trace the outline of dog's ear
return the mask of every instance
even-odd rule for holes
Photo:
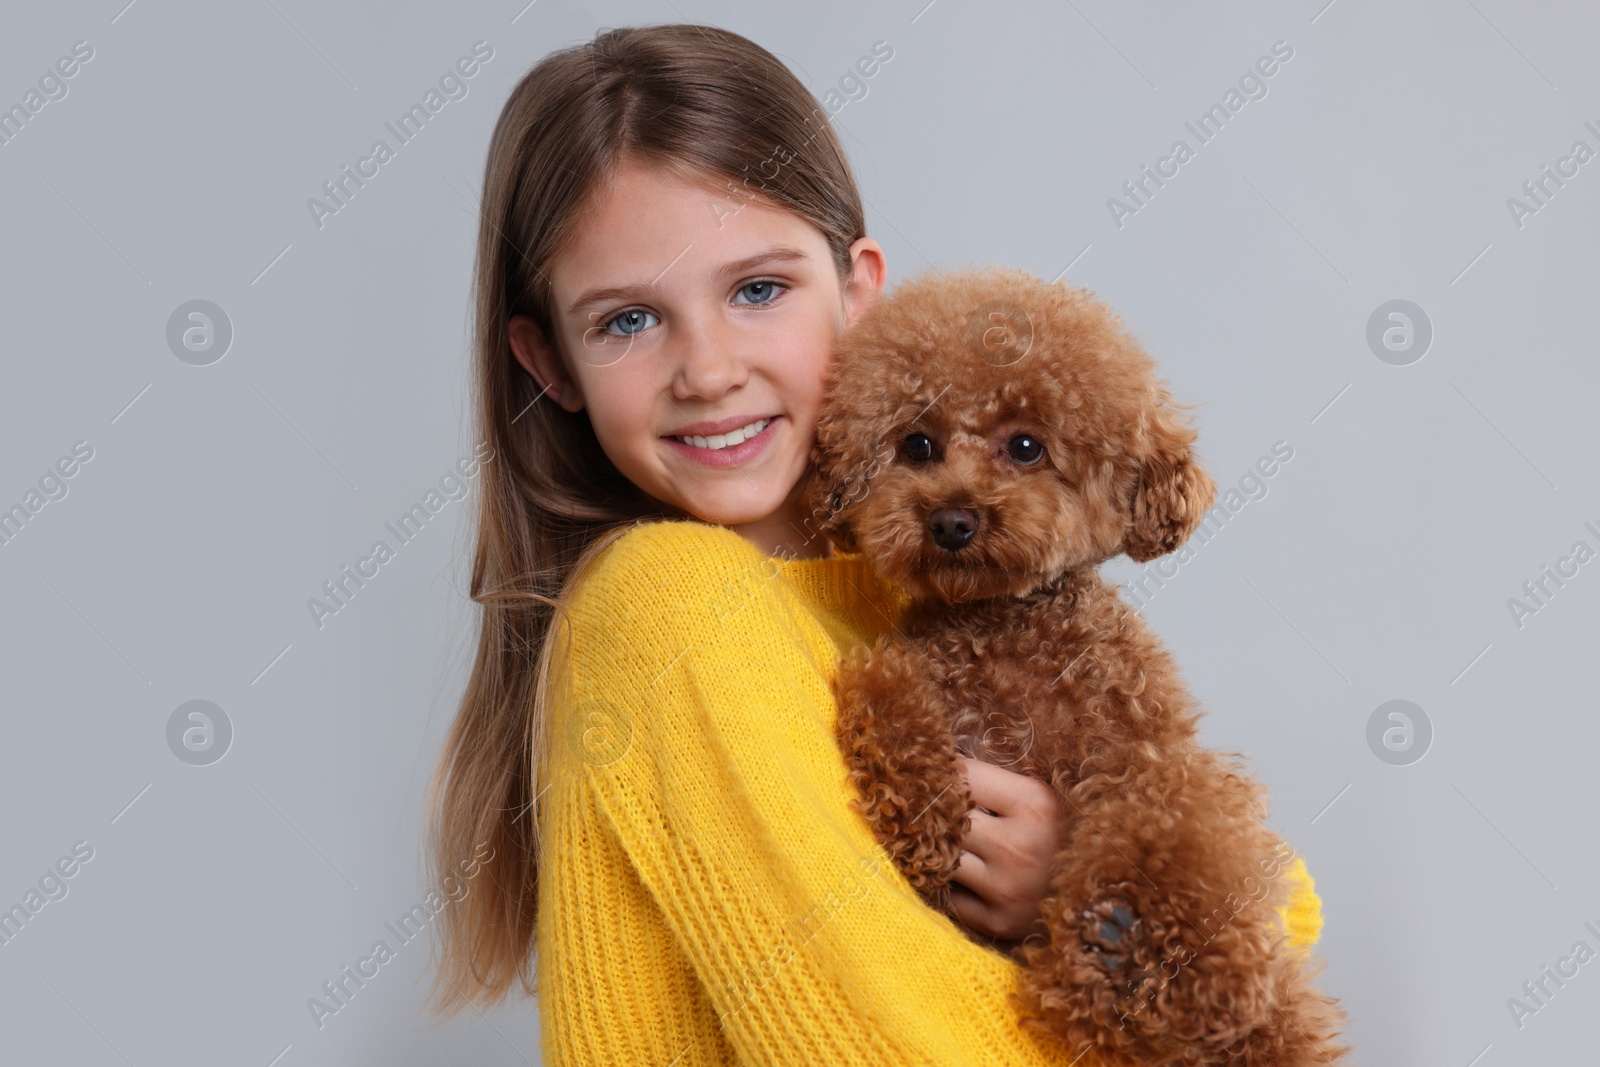
[[[882,308],[872,308],[844,333],[824,375],[824,394],[816,416],[808,468],[800,498],[805,537],[826,536],[840,552],[855,553],[862,551],[851,522],[858,506],[870,491],[873,480],[893,456],[892,448],[884,458],[880,441],[893,424],[894,412],[879,380],[881,369],[894,352],[892,341],[881,338],[873,323],[879,322]]]
[[[1196,434],[1178,413],[1182,408],[1172,402],[1164,389],[1158,389],[1158,400],[1141,425],[1133,455],[1140,457],[1123,546],[1125,553],[1136,562],[1145,562],[1174,551],[1187,540],[1215,501],[1216,485],[1195,459],[1192,447]]]
[[[807,538],[819,533],[828,538],[840,552],[855,553],[860,551],[850,521],[852,506],[863,497],[868,488],[869,471],[856,449],[840,441],[841,447],[828,447],[827,442],[834,439],[819,419],[817,438],[811,451],[811,465],[801,497]]]

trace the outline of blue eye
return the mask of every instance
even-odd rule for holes
[[[603,324],[604,331],[609,334],[630,337],[648,328],[648,324],[641,321],[645,319],[657,319],[653,314],[642,309],[635,308],[623,310]],[[611,330],[612,324],[623,324],[623,329],[619,331]]]
[[[769,280],[759,280],[747,283],[738,291],[741,295],[746,294],[753,290],[764,290],[769,293],[764,299],[759,298],[746,302],[752,304],[761,304],[770,303],[778,294],[774,290],[785,290],[787,287],[775,281]]]
[[[611,336],[634,337],[660,322],[659,317],[641,308],[628,308],[618,313],[601,325],[603,332]],[[782,291],[786,291],[789,287],[773,280],[758,280],[747,283],[738,290],[737,296],[747,296],[752,298],[741,301],[736,299],[735,303],[750,306],[759,306],[772,303]]]

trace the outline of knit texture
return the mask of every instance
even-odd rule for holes
[[[877,580],[859,554],[800,560],[772,558],[732,530],[694,520],[639,523],[605,549],[574,591],[568,614],[553,627],[549,774],[540,798],[544,830],[539,891],[536,971],[544,1062],[552,1067],[743,1065],[865,1066],[1072,1065],[1076,1055],[1020,1024],[1008,999],[1020,972],[1010,958],[968,940],[954,921],[925,905],[880,849],[863,817],[847,806],[853,795],[832,732],[837,709],[829,685],[844,650],[888,632],[905,599],[897,586]],[[1321,932],[1320,902],[1299,858],[1283,872],[1295,882],[1293,900],[1283,913],[1290,940],[1309,947]]]

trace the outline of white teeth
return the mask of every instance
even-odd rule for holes
[[[771,420],[761,419],[746,426],[722,435],[704,436],[675,436],[675,439],[695,447],[717,450],[738,445],[762,432]]]

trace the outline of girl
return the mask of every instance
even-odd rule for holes
[[[614,29],[544,59],[514,89],[489,146],[476,276],[479,422],[498,459],[485,472],[471,592],[484,614],[475,666],[435,779],[434,862],[440,873],[492,848],[466,895],[443,914],[435,1004],[442,1012],[503,998],[515,982],[537,994],[546,1064],[1071,1064],[1078,1053],[1023,1025],[1007,999],[1017,968],[1002,951],[1029,933],[1067,825],[1061,802],[1045,783],[967,760],[974,810],[956,910],[971,936],[923,903],[895,871],[856,812],[833,736],[829,680],[843,651],[888,630],[904,595],[811,532],[797,502],[833,341],[884,286],[884,252],[865,232],[860,197],[826,114],[779,60],[745,38],[707,26]],[[1314,941],[1320,915],[1307,878],[1286,919],[1301,942]]]

